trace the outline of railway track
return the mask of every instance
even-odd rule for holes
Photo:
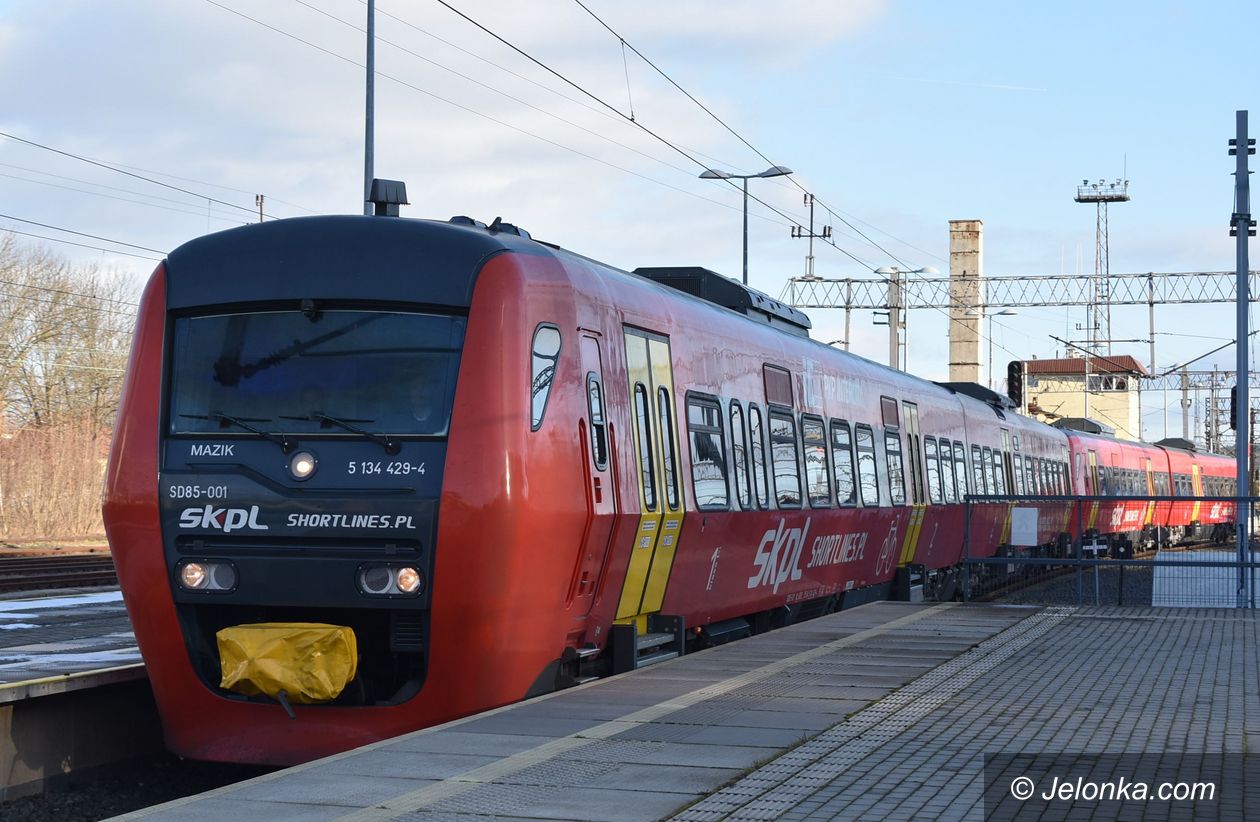
[[[106,554],[79,555],[71,554],[56,556],[24,557],[0,557],[0,593],[7,593],[58,588],[117,585],[117,579],[112,557]]]

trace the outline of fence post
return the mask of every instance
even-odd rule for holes
[[[1079,608],[1083,603],[1083,567],[1081,561],[1083,553],[1083,541],[1084,537],[1083,520],[1083,503],[1082,498],[1078,498],[1076,502],[1077,508],[1077,529],[1078,533],[1076,541],[1076,571],[1077,593],[1077,604]]]

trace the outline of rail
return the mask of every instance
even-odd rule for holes
[[[112,557],[108,555],[72,555],[25,557],[0,557],[0,593],[8,593],[61,588],[117,585],[117,577]]]

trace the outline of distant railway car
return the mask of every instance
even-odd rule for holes
[[[303,761],[775,626],[882,597],[912,581],[950,597],[963,553],[965,495],[1062,495],[1071,489],[1069,435],[1024,418],[983,388],[935,385],[812,341],[804,315],[704,269],[618,270],[537,241],[509,225],[346,216],[274,221],[206,236],[178,248],[156,269],[143,294],[107,476],[104,515],[124,595],[173,752],[194,758],[284,764]],[[979,505],[970,527],[972,556],[990,556],[1010,540],[1010,504]],[[1052,547],[1068,527],[1068,503],[1040,502],[1036,541]],[[241,667],[261,648],[280,661],[268,683]],[[336,661],[341,679],[310,691],[303,673]]]

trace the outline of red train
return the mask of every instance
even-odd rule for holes
[[[183,245],[156,269],[143,295],[105,488],[104,514],[120,581],[173,751],[193,758],[283,764],[299,762],[778,625],[889,595],[917,569],[929,590],[948,597],[963,552],[964,494],[1058,495],[1132,488],[1200,495],[1233,467],[1191,453],[1069,433],[1028,420],[992,393],[926,382],[810,340],[805,315],[703,269],[651,269],[627,273],[537,241],[510,225],[346,216],[275,221],[210,235]],[[295,621],[350,628],[357,643],[357,670],[344,691],[320,704],[292,705],[222,687],[219,630]],[[1101,504],[1088,526],[1105,534],[1228,520],[1231,511],[1187,502],[1133,511]],[[978,508],[970,527],[972,555],[990,555],[1010,540],[1010,504]],[[1073,529],[1071,504],[1053,499],[1037,504],[1036,543],[1054,547]]]

